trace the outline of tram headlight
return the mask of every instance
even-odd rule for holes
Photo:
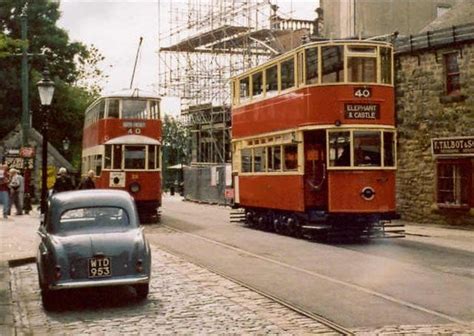
[[[366,200],[372,200],[375,196],[375,192],[373,188],[369,187],[365,187],[361,192],[361,196]]]
[[[140,184],[137,182],[133,182],[130,186],[129,188],[132,193],[138,193],[140,190]]]

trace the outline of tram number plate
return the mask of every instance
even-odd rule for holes
[[[89,278],[106,277],[111,276],[111,263],[110,258],[106,257],[102,257],[98,258],[90,258],[88,264],[88,272]]]
[[[354,89],[354,96],[358,98],[370,98],[372,95],[372,90],[371,88],[357,87],[355,88]]]

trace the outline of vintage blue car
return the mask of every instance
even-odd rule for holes
[[[134,201],[126,191],[96,189],[55,193],[49,200],[48,211],[38,231],[41,238],[38,251],[37,260],[39,283],[44,309],[51,309],[56,306],[57,292],[66,289],[93,287],[130,285],[135,288],[138,299],[145,299],[149,291],[151,256],[150,248],[140,225]]]

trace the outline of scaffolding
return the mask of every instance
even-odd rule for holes
[[[231,117],[230,112],[230,78],[275,56],[300,45],[302,40],[316,34],[317,20],[297,20],[285,17],[278,13],[278,7],[267,0],[188,0],[187,3],[169,1],[169,31],[159,34],[159,88],[162,95],[179,97],[181,101],[181,116],[192,135],[192,163],[213,163],[220,164],[230,162]]]

